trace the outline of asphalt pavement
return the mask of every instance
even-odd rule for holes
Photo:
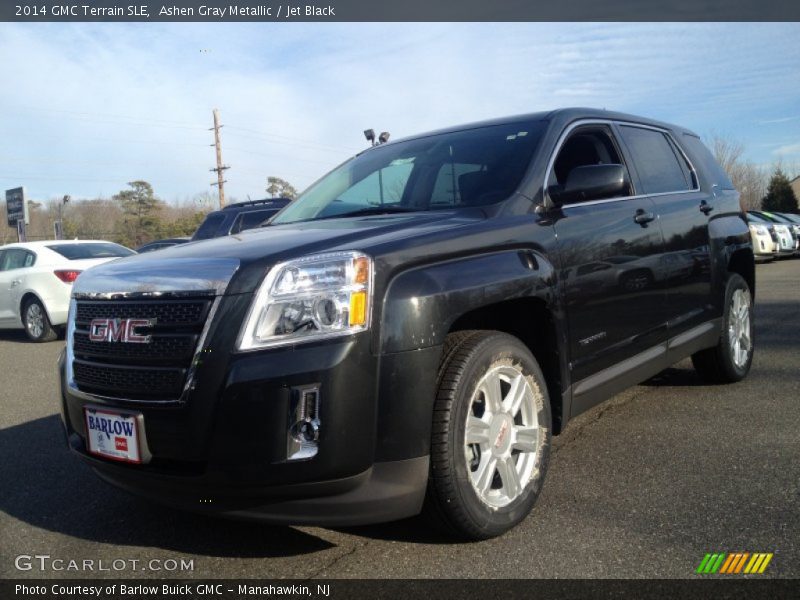
[[[547,479],[535,510],[523,524],[500,539],[458,545],[432,531],[416,519],[386,525],[341,529],[269,526],[220,520],[178,512],[134,498],[103,483],[66,450],[57,413],[56,359],[64,343],[30,344],[21,333],[0,333],[0,577],[55,577],[308,578],[349,577],[550,578],[690,578],[707,552],[771,552],[775,555],[764,576],[800,578],[800,259],[757,266],[756,355],[749,379],[737,385],[707,386],[699,381],[687,360],[574,420],[556,441]],[[93,561],[95,572],[69,570],[69,561]],[[193,571],[166,571],[181,560],[192,561]],[[37,564],[54,560],[65,570],[39,570]],[[19,556],[49,555],[49,559],[20,560]]]

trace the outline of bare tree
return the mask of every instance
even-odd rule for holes
[[[716,160],[728,175],[735,187],[740,193],[742,207],[748,210],[760,208],[762,199],[766,192],[768,176],[765,170],[757,164],[743,158],[744,152],[744,146],[741,142],[715,134],[709,142]]]

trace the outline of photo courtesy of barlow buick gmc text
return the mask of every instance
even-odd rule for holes
[[[800,562],[800,108],[800,5],[779,0],[689,4],[678,2],[418,2],[395,4],[342,0],[299,4],[253,1],[66,5],[48,1],[0,7],[0,428],[0,600],[354,598],[683,598],[795,598]]]

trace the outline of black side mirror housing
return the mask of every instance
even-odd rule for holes
[[[629,184],[624,166],[617,164],[601,164],[599,165],[587,165],[576,167],[569,172],[566,183],[562,186],[550,186],[549,191],[552,200],[558,204],[572,201],[604,199],[612,197],[626,190]]]

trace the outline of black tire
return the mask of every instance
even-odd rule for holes
[[[751,367],[754,352],[752,319],[753,313],[753,298],[748,284],[739,274],[733,273],[729,277],[726,283],[722,329],[720,337],[716,346],[698,352],[692,355],[692,363],[697,373],[706,381],[712,383],[731,383],[740,381],[746,377]],[[737,361],[734,356],[734,346],[731,339],[731,328],[735,326],[733,322],[732,307],[734,296],[740,290],[749,300],[749,349],[746,359]]]
[[[22,312],[22,321],[27,335],[30,340],[34,342],[47,342],[57,340],[58,334],[51,324],[47,313],[42,303],[36,297],[25,301]]]
[[[530,512],[541,490],[548,464],[551,438],[551,413],[546,384],[540,368],[529,350],[517,338],[496,331],[469,331],[452,334],[447,338],[439,372],[438,387],[434,408],[431,447],[431,465],[424,514],[450,534],[462,539],[479,540],[501,535],[522,521]],[[535,414],[538,428],[534,451],[526,455],[530,471],[526,482],[519,482],[518,495],[505,506],[491,506],[485,502],[472,482],[467,456],[470,447],[465,444],[467,417],[474,414],[473,396],[484,375],[497,368],[509,368],[518,371],[530,387],[528,415]],[[507,429],[501,428],[493,447],[503,442],[519,465],[523,459],[519,453],[514,456],[510,440],[516,433],[510,434],[508,444],[505,439]],[[494,449],[487,448],[487,458],[492,459]],[[499,482],[500,470],[490,480]],[[511,429],[516,430],[517,422],[511,422]],[[487,439],[492,435],[487,428]]]

